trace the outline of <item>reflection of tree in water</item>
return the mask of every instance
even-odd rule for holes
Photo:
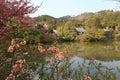
[[[120,58],[120,53],[119,55],[120,51],[119,48],[120,50],[120,43],[118,42],[111,42],[113,43],[109,42],[95,43],[86,43],[72,42],[67,42],[69,43],[65,43],[57,44],[57,46],[58,46],[62,49],[67,48],[67,50],[69,50],[72,55],[76,56],[80,56],[84,58],[88,58],[92,59],[92,58],[100,60],[119,60]]]

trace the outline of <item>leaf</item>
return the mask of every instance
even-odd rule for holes
[[[116,67],[118,72],[120,73],[120,68],[118,66]]]

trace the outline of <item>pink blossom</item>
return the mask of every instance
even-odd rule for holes
[[[13,46],[9,46],[7,50],[7,52],[12,53],[14,50]]]

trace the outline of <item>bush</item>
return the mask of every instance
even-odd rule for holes
[[[85,33],[80,36],[80,40],[89,42],[98,41],[102,41],[106,40],[105,31],[104,33],[103,29],[96,29],[98,30],[89,31]]]
[[[40,35],[38,31],[34,29],[29,29],[28,31],[27,42],[29,44],[33,44],[41,42],[40,41]]]
[[[52,43],[57,40],[57,37],[54,35],[48,33],[44,33],[46,34],[40,36],[40,42],[43,43]]]

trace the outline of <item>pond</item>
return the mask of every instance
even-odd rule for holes
[[[56,45],[62,49],[66,48],[72,55],[79,56],[83,58],[92,59],[94,59],[104,61],[105,61],[120,60],[120,42],[112,42],[98,43],[86,43],[72,42],[66,42],[68,43],[64,43],[58,44]]]
[[[98,43],[87,43],[71,42],[67,42],[65,43],[60,43],[55,45],[64,50],[65,48],[69,51],[72,56],[70,59],[70,63],[71,62],[73,61],[73,65],[72,63],[71,67],[76,69],[79,68],[78,65],[78,63],[81,64],[85,61],[83,60],[87,61],[85,63],[84,69],[85,68],[89,66],[89,62],[93,59],[96,64],[100,64],[108,68],[113,69],[112,71],[114,75],[115,74],[116,74],[117,80],[120,80],[120,74],[117,69],[116,67],[119,67],[120,69],[120,42],[114,42]],[[91,73],[94,73],[95,72],[91,67]],[[103,71],[104,73],[104,68]],[[36,78],[35,80],[37,80]]]
[[[117,80],[120,80],[120,72],[119,74],[116,68],[117,66],[120,67],[120,42],[113,42],[97,43],[85,43],[73,42],[68,43],[70,42],[66,43],[64,43],[56,45],[63,49],[66,48],[73,56],[71,60],[74,61],[73,67],[77,67],[77,63],[80,62],[81,65],[81,61],[82,63],[85,58],[88,63],[92,58],[93,60],[94,58],[95,62],[100,63],[104,66],[108,67],[109,68],[114,68],[114,71],[112,72],[115,72],[117,77]],[[87,66],[87,63],[86,64]]]
[[[115,74],[117,79],[115,80],[120,80],[120,74],[116,68],[116,67],[120,67],[120,61],[112,60],[114,61],[106,61],[94,60],[95,63],[99,64],[99,63],[104,66],[110,69],[114,69],[112,70],[113,74]],[[73,68],[78,68],[78,64],[77,66],[78,63],[81,64],[84,62],[84,59],[80,57],[76,56],[75,56],[71,58],[71,61],[75,61],[74,62],[72,65]],[[85,67],[85,70],[87,66],[88,68],[90,60],[86,60],[85,65],[84,69]],[[91,68],[91,73],[94,73],[95,72],[94,69]]]

